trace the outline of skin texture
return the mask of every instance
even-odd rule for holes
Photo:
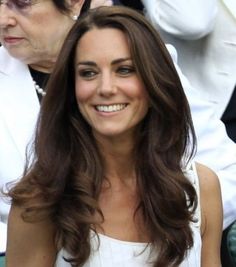
[[[4,4],[0,6],[0,40],[2,44],[12,56],[30,65],[35,69],[46,72],[51,72],[54,65],[63,42],[69,30],[74,23],[72,16],[74,14],[79,14],[83,1],[76,1],[73,5],[69,2],[68,2],[71,7],[71,14],[64,14],[56,8],[52,1],[48,0],[41,0],[24,11],[18,11],[10,8]]]

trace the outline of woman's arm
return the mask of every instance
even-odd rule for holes
[[[222,226],[223,216],[221,195],[220,186],[218,178],[214,172],[206,166],[198,164],[197,166],[197,170],[200,181],[200,196],[201,214],[202,222],[201,226],[202,238],[202,252],[201,267],[221,267],[220,256],[220,246],[221,242]]]
[[[54,227],[52,223],[48,220],[41,221],[36,223],[32,223],[24,222],[21,216],[22,209],[18,207],[13,205],[9,214],[8,229],[7,247],[6,256],[6,267],[14,267],[18,266],[23,267],[53,267],[56,257],[56,250],[54,242]]]

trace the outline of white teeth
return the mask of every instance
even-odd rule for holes
[[[116,104],[112,105],[98,105],[96,106],[96,110],[103,112],[114,112],[119,111],[123,109],[128,105],[126,104]]]

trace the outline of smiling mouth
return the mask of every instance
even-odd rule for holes
[[[111,112],[115,112],[120,111],[124,109],[129,105],[127,104],[114,104],[112,105],[96,105],[95,108],[97,111],[103,112],[107,112],[109,113]]]

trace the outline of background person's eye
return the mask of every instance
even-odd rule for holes
[[[12,1],[15,7],[19,9],[22,9],[30,7],[32,5],[32,1],[30,0],[14,0]]]

